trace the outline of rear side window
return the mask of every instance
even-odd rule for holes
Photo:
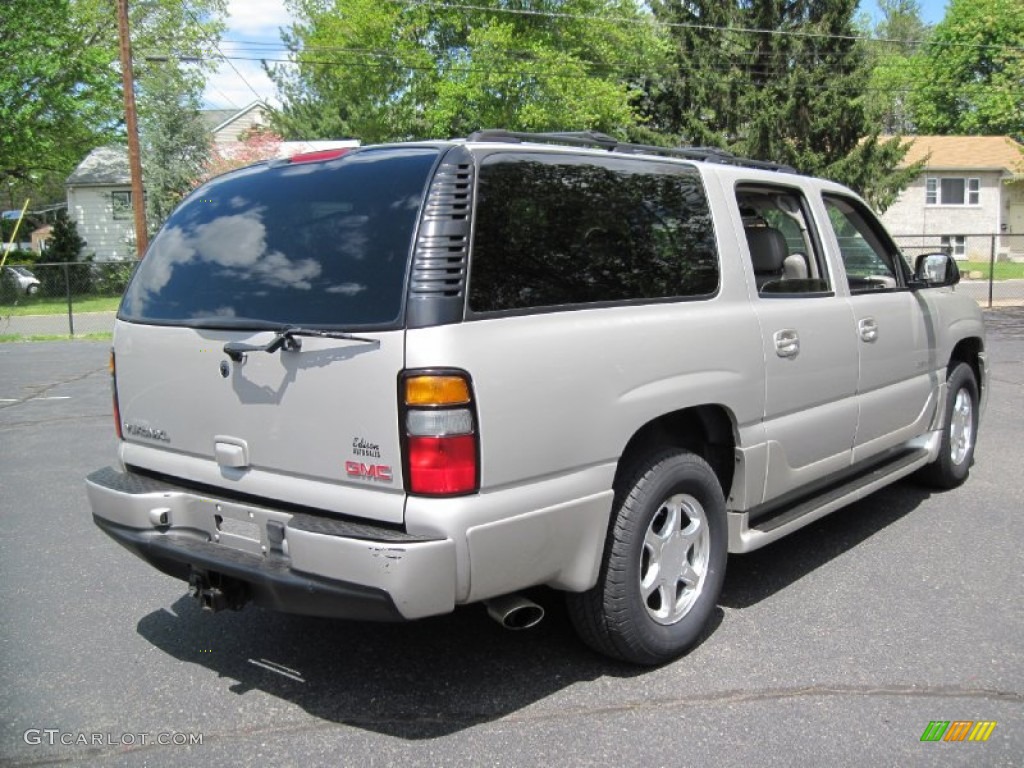
[[[173,213],[153,243],[126,292],[120,315],[125,320],[196,326],[244,325],[248,321],[324,327],[383,326],[396,323],[401,314],[408,264],[417,217],[437,151],[427,148],[363,150],[329,162],[251,167],[214,180],[197,190]]]
[[[651,163],[619,158],[511,153],[491,155],[480,168],[469,292],[469,308],[476,313],[594,303],[709,296],[717,291],[719,271],[711,214],[698,171],[690,166]]]

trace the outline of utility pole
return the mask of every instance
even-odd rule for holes
[[[134,82],[129,31],[127,0],[118,0],[118,15],[120,58],[122,73],[125,117],[128,143],[128,150],[132,192],[137,258],[142,259],[148,247],[144,196],[134,89]]]

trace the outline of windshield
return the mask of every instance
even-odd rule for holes
[[[413,233],[428,177],[439,153],[432,148],[403,148],[358,151],[326,163],[259,165],[232,173],[201,186],[172,214],[147,253],[126,292],[119,317],[131,321],[221,327],[243,320],[321,327],[382,326],[393,324],[400,318]]]

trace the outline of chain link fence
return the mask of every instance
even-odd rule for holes
[[[115,262],[85,262],[22,264],[6,264],[0,274],[0,337],[38,337],[61,336],[77,337],[111,333],[120,298],[137,264],[135,260]]]
[[[957,260],[961,273],[961,282],[957,290],[965,292],[985,307],[1024,306],[1024,233],[1018,234],[935,235],[901,235],[893,237],[912,264],[921,254],[941,252],[949,253]]]
[[[0,337],[86,336],[111,332],[120,297],[137,264],[133,261],[20,264],[6,264],[0,275]],[[965,292],[985,307],[1024,306],[1024,233],[956,236],[928,235],[901,235],[894,238],[911,263],[920,255],[942,251],[953,254],[960,266],[963,279],[956,290]]]

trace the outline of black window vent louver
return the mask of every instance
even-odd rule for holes
[[[471,156],[462,148],[454,148],[443,160],[430,185],[414,250],[407,319],[408,327],[424,327],[462,320],[468,264],[474,167]]]

